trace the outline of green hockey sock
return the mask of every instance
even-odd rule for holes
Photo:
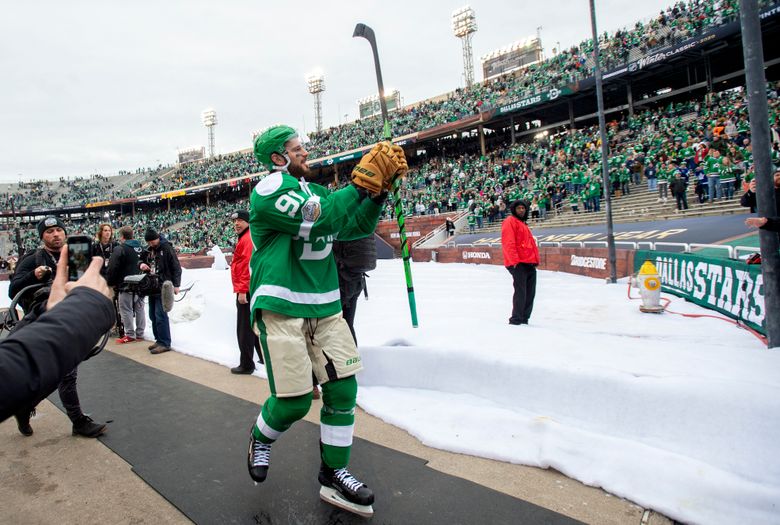
[[[348,466],[354,430],[354,415],[356,403],[357,387],[356,377],[352,376],[347,378],[327,382],[322,385],[323,406],[320,415],[321,443],[321,456],[324,463],[331,468],[340,468]]]
[[[308,393],[302,396],[281,398],[271,395],[265,402],[252,431],[255,438],[264,443],[270,444],[280,437],[283,432],[290,428],[292,424],[301,419],[308,413],[312,399],[312,393]]]

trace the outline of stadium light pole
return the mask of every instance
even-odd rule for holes
[[[208,141],[209,157],[213,157],[214,153],[215,145],[214,128],[217,124],[217,117],[216,112],[213,108],[209,108],[204,110],[201,115],[203,124],[207,127],[208,131]]]
[[[595,1],[589,0],[594,51],[594,62],[599,126],[601,146],[603,189],[604,189],[607,232],[608,253],[610,268],[610,275],[609,280],[612,284],[617,282],[616,260],[610,192],[608,161],[609,156],[605,120],[601,69],[600,64],[600,53],[598,43],[598,36],[596,20]]]
[[[739,0],[742,43],[745,68],[747,98],[756,183],[757,208],[761,217],[777,216],[774,185],[770,153],[771,149],[762,41],[762,37],[757,0]],[[765,323],[768,340],[768,347],[780,349],[780,281],[778,273],[780,269],[780,261],[778,233],[759,229],[759,235],[764,285],[764,303]]]
[[[452,27],[454,36],[461,39],[462,43],[464,68],[464,76],[467,89],[474,83],[474,77],[473,54],[471,42],[472,36],[478,30],[474,9],[467,5],[452,12]]]
[[[324,74],[320,70],[316,70],[307,76],[308,92],[314,96],[315,123],[316,131],[318,132],[322,131],[322,94],[325,90]]]

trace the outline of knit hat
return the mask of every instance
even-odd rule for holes
[[[147,229],[144,236],[145,241],[148,242],[158,239],[159,239],[159,234],[152,228],[147,228]]]
[[[233,212],[230,217],[233,220],[240,219],[246,222],[249,222],[249,212],[245,210],[238,210],[234,212]]]
[[[43,219],[38,223],[37,228],[39,234],[39,238],[42,238],[45,231],[50,228],[55,227],[61,227],[65,232],[66,228],[65,225],[59,217],[52,216],[48,216]]]

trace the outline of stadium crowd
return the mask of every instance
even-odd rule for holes
[[[531,218],[541,220],[567,206],[576,213],[599,211],[604,190],[601,185],[600,148],[596,126],[558,133],[526,143],[499,146],[486,156],[462,153],[453,156],[427,158],[413,166],[402,192],[405,214],[424,214],[467,209],[476,228],[506,217],[506,203],[518,198],[529,200]],[[638,184],[647,184],[647,191],[657,191],[659,203],[694,184],[699,202],[731,199],[751,176],[752,156],[744,95],[737,90],[713,95],[711,100],[690,101],[641,111],[610,123],[610,192],[617,196],[638,190]],[[239,152],[177,166],[122,172],[122,176],[145,175],[124,186],[103,175],[46,181],[22,182],[0,195],[0,209],[68,206],[97,201],[148,195],[255,174],[262,171],[251,153]],[[393,133],[400,135],[451,122],[500,104],[592,76],[592,40],[588,40],[513,74],[493,79],[393,112]],[[738,10],[737,0],[691,0],[674,4],[651,19],[598,38],[605,69],[625,64],[629,60],[734,20]],[[170,211],[139,212],[134,216],[113,216],[112,225],[151,226],[170,238],[182,252],[195,252],[232,243],[221,221],[228,212],[221,200],[213,205],[174,206]],[[312,159],[365,146],[381,134],[381,119],[376,115],[313,134],[307,148]],[[778,166],[778,107],[777,86],[768,89],[774,148],[773,161]],[[98,222],[86,220],[73,224],[75,231],[90,233]],[[33,246],[39,241],[33,230],[23,233],[23,244]],[[389,203],[384,216],[391,219],[395,212]],[[762,6],[773,2],[761,0]]]
[[[452,122],[486,109],[593,76],[591,53],[594,45],[591,38],[512,74],[492,79],[398,110],[392,114],[394,134],[402,135]],[[146,195],[220,181],[262,171],[251,154],[238,152],[198,162],[185,163],[161,177],[163,166],[145,170],[148,175],[124,189],[115,184],[114,192],[107,178],[97,175],[65,182],[55,187],[49,182],[40,182],[33,188],[13,192],[15,208],[80,205],[103,198],[122,198]],[[675,3],[647,21],[639,21],[632,27],[600,35],[599,42],[605,69],[623,65],[629,60],[734,20],[738,10],[738,0],[691,0]],[[381,135],[381,118],[373,116],[314,133],[307,147],[313,159],[366,146]],[[0,208],[10,209],[10,192],[0,197]],[[760,0],[760,5],[772,4],[772,0]]]
[[[531,203],[531,217],[541,220],[567,206],[575,213],[600,211],[603,195],[600,144],[597,125],[585,128],[565,131],[539,140],[498,148],[485,158],[463,155],[453,159],[434,159],[410,170],[403,196],[407,213],[422,214],[468,209],[477,228],[505,217],[507,203],[520,197]],[[752,176],[752,149],[744,95],[740,89],[714,94],[708,105],[704,100],[682,102],[655,109],[649,109],[609,123],[610,156],[609,165],[611,194],[618,197],[639,190],[638,185],[647,183],[647,191],[658,192],[658,202],[667,202],[674,179],[682,179],[675,186],[685,193],[690,186],[694,187],[700,203],[732,198]],[[770,116],[773,132],[772,160],[776,167],[780,167],[780,130],[778,119],[779,102],[776,86],[768,90]],[[385,214],[392,218],[393,210],[388,206]],[[678,203],[681,210],[689,205]]]
[[[593,76],[593,39],[586,39],[581,43],[513,73],[478,83],[467,89],[458,89],[448,95],[403,108],[392,115],[395,135],[403,135],[455,121],[478,112],[554,88],[558,88]],[[633,28],[619,30],[611,34],[605,33],[598,38],[604,69],[608,70],[625,64],[634,55],[638,57],[660,48],[688,39],[706,30],[734,21],[738,12],[738,0],[691,0],[687,2],[679,2],[662,11],[648,22],[637,22]],[[315,158],[363,147],[371,143],[374,138],[381,135],[382,123],[380,117],[374,116],[312,134],[311,154]],[[770,5],[772,0],[761,0],[760,5]]]
[[[507,203],[520,198],[530,202],[530,218],[543,221],[551,214],[570,209],[574,213],[599,212],[603,196],[598,127],[593,126],[565,131],[526,142],[494,148],[488,155],[463,154],[447,157],[433,156],[412,164],[401,193],[405,215],[417,215],[468,210],[474,230],[501,220],[507,215]],[[658,192],[658,202],[664,203],[693,187],[700,203],[734,198],[752,177],[752,149],[743,89],[736,89],[711,95],[710,99],[691,100],[645,110],[609,123],[610,157],[609,161],[610,183],[608,190],[616,197],[638,191]],[[203,252],[215,245],[225,249],[234,243],[231,229],[225,227],[229,215],[236,209],[248,207],[246,196],[233,195],[231,199],[215,199],[208,207],[204,204],[180,205],[174,199],[171,210],[137,210],[135,215],[115,215],[108,221],[117,229],[124,224],[139,230],[151,227],[163,234],[183,253]],[[780,100],[776,84],[768,89],[769,106],[773,145],[772,162],[780,169]],[[93,234],[102,218],[69,223],[69,233]],[[33,247],[39,241],[34,231],[30,230],[22,237],[26,246]],[[385,219],[394,219],[394,207],[388,202],[384,215]],[[678,202],[678,208],[688,208],[686,202]]]
[[[181,165],[167,177],[148,180],[142,188],[143,192],[138,194],[151,194],[181,189],[225,180],[238,177],[252,175],[263,171],[251,153],[247,152],[237,152],[219,156],[199,162],[192,162]]]

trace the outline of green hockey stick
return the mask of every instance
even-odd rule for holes
[[[418,327],[417,311],[410,262],[410,251],[405,226],[405,219],[400,194],[401,178],[394,182],[392,190],[395,212],[399,230],[401,250],[404,267],[410,312],[413,327]],[[353,37],[362,37],[368,41],[372,49],[376,73],[379,95],[379,100],[383,121],[383,136],[385,140],[391,141],[392,134],[384,92],[384,88],[376,43],[375,33],[370,27],[358,22],[353,33]]]

